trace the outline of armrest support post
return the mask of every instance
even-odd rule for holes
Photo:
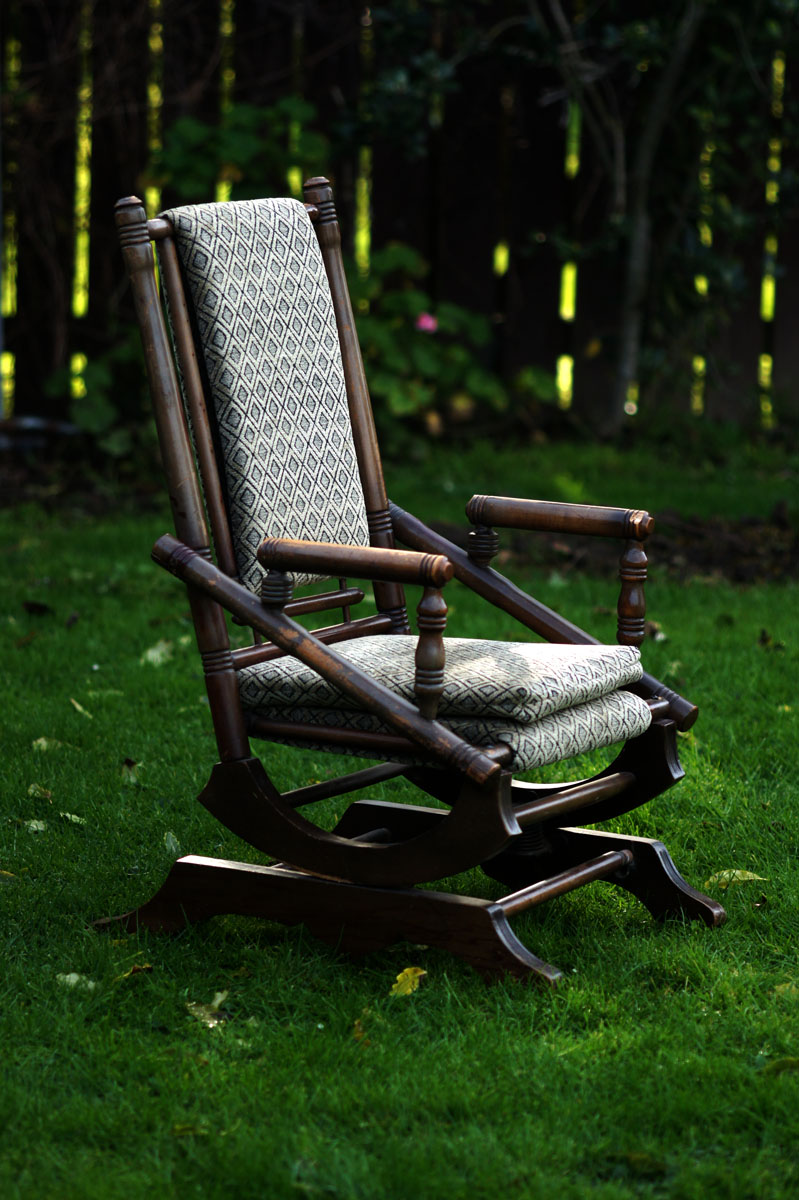
[[[446,626],[447,606],[439,589],[427,586],[417,608],[417,619],[419,635],[415,657],[415,671],[414,690],[421,716],[431,719],[435,718],[444,685],[445,649],[443,634]]]
[[[645,635],[645,586],[647,571],[647,558],[641,542],[632,539],[627,542],[620,560],[620,571],[621,589],[618,601],[617,641],[623,645],[641,646]]]

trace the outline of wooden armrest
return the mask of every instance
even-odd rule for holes
[[[277,538],[266,538],[257,550],[258,561],[267,569],[280,571],[352,577],[401,583],[415,583],[438,589],[452,578],[454,569],[448,559],[441,555],[420,553],[412,551]]]
[[[255,628],[281,649],[297,658],[354,700],[359,707],[376,714],[397,734],[410,739],[443,762],[479,784],[483,784],[501,768],[499,762],[446,728],[422,715],[412,704],[360,670],[351,662],[317,639],[290,617],[265,607],[254,594],[223,572],[200,552],[167,534],[157,540],[151,551],[153,560],[189,585],[207,595],[244,623]],[[413,552],[411,558],[430,557]],[[434,621],[440,614],[430,613]]]
[[[477,525],[527,529],[532,531],[573,533],[624,538],[642,541],[651,534],[655,521],[646,511],[505,497],[474,495],[466,506],[466,515],[471,523]]]

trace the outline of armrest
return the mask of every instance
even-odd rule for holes
[[[621,590],[617,606],[618,615],[617,640],[622,644],[640,646],[645,636],[645,619],[646,611],[644,591],[648,561],[642,544],[654,528],[654,520],[646,511],[513,498],[476,495],[466,505],[467,518],[478,527],[469,534],[469,556],[479,566],[488,566],[499,545],[493,525],[543,532],[574,533],[625,539],[626,545],[620,561]]]
[[[453,566],[445,556],[395,549],[357,546],[279,538],[266,538],[257,550],[258,561],[267,569],[280,571],[343,576],[401,583],[415,583],[429,587],[440,588],[453,577]]]
[[[257,552],[258,561],[270,571],[261,590],[264,604],[282,607],[291,584],[284,572],[295,571],[349,576],[400,583],[419,583],[425,590],[417,608],[419,632],[414,689],[421,716],[434,719],[444,684],[445,651],[443,637],[446,624],[447,608],[439,589],[453,577],[453,564],[444,556],[397,549],[366,547],[275,538],[263,540]],[[274,571],[282,572],[275,579]]]
[[[352,662],[341,656],[283,613],[265,607],[254,594],[223,572],[202,554],[169,535],[163,535],[153,546],[152,559],[190,586],[207,595],[244,623],[256,629],[281,649],[297,658],[357,702],[359,706],[378,715],[399,735],[408,738],[451,767],[482,785],[501,768],[499,763],[443,726],[424,716],[410,703],[356,668]],[[431,557],[410,552],[410,558]],[[432,621],[439,614],[430,613]]]
[[[466,514],[470,522],[477,525],[527,529],[532,531],[578,533],[596,536],[616,537],[641,541],[650,535],[654,527],[654,520],[646,511],[505,497],[474,495],[466,506]]]

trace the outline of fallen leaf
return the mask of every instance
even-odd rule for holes
[[[86,825],[86,820],[84,818],[72,813],[66,812],[59,812],[59,817],[66,822],[78,825]]]
[[[412,966],[404,969],[397,975],[396,981],[391,988],[390,994],[395,995],[407,995],[417,990],[421,979],[425,977],[427,973],[425,970],[419,967]]]
[[[40,737],[32,742],[32,748],[38,752],[45,752],[65,748],[75,748],[57,739],[44,737]]]
[[[781,1074],[790,1071],[795,1071],[799,1070],[799,1057],[785,1057],[773,1061],[767,1064],[763,1069],[762,1074]]]
[[[30,784],[27,793],[29,797],[41,799],[45,799],[49,801],[52,799],[52,792],[35,782]]]
[[[208,1028],[214,1028],[230,1018],[230,1014],[220,1008],[229,995],[228,991],[216,992],[211,1004],[202,1004],[198,1002],[187,1002],[186,1008],[194,1017]]]
[[[172,1126],[172,1135],[176,1137],[207,1136],[210,1131],[208,1125],[185,1122],[186,1123],[177,1123]]]
[[[42,820],[32,819],[23,822],[23,826],[28,829],[29,832],[34,833],[38,833],[46,831],[48,826],[46,822]]]
[[[768,881],[766,877],[761,876],[752,872],[741,869],[724,869],[711,876],[706,882],[704,886],[716,885],[723,890],[732,884],[736,884],[754,881]]]
[[[164,835],[164,843],[169,854],[180,857],[182,852],[179,842],[173,833],[168,831]]]
[[[785,643],[774,639],[766,629],[762,629],[758,638],[758,644],[763,648],[775,651],[785,651]]]
[[[135,964],[127,971],[117,977],[116,981],[120,981],[141,973],[148,973],[152,972],[153,968],[152,964],[148,963],[142,964]]]
[[[89,719],[93,719],[93,715],[86,710],[78,701],[71,697],[70,698],[70,702],[77,711],[82,715]]]
[[[36,601],[29,601],[23,601],[22,607],[28,614],[37,616],[52,615],[54,611],[48,604]]]
[[[365,1046],[369,1046],[371,1044],[370,1040],[367,1036],[365,1027],[360,1019],[356,1019],[353,1028],[353,1037],[355,1041]]]
[[[84,975],[72,972],[74,973],[56,974],[56,981],[63,986],[78,990],[91,992],[97,989],[97,982]]]
[[[138,777],[137,768],[142,765],[136,761],[130,758],[124,758],[121,771],[123,782],[130,785],[138,785],[140,781]]]
[[[141,665],[161,666],[172,657],[174,649],[172,642],[165,639],[159,639],[155,644],[147,649],[141,656],[139,661]]]
[[[12,872],[0,869],[0,880],[5,882],[18,877]]]

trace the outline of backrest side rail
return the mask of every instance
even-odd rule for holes
[[[224,501],[209,418],[175,245],[171,237],[165,236],[160,239],[158,248],[162,280],[169,302],[170,315],[177,356],[183,378],[185,396],[191,418],[194,442],[217,561],[222,570],[233,577],[238,575],[229,523]],[[163,220],[159,223],[171,226],[170,222]]]
[[[155,259],[143,205],[136,196],[119,200],[114,211],[120,245],[131,285],[142,341],[147,375],[153,401],[155,419],[177,537],[204,557],[210,557],[207,528],[186,417],[155,276]],[[208,695],[220,757],[224,760],[244,759],[251,754],[240,703],[223,608],[198,589],[190,586],[187,590],[199,649],[202,657]]]
[[[340,343],[355,449],[364,495],[371,545],[391,549],[395,545],[371,404],[342,259],[340,230],[328,180],[317,176],[304,182],[303,190],[306,203],[317,210],[316,217],[311,213],[329,281]],[[409,627],[403,589],[399,584],[375,582],[374,593],[378,609],[389,614],[396,632],[409,632]]]

